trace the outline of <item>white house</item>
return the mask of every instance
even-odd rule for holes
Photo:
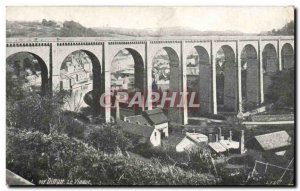
[[[125,132],[141,137],[144,141],[148,141],[154,146],[161,146],[162,142],[162,139],[166,138],[169,136],[168,129],[168,119],[161,109],[155,109],[147,111],[143,111],[142,115],[129,116],[124,118],[124,121],[119,122]]]

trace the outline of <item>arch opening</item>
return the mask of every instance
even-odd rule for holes
[[[190,100],[192,92],[196,92],[197,95],[194,101],[195,104],[200,104],[200,108],[188,108],[188,116],[199,116],[203,113],[210,113],[211,111],[211,74],[211,68],[209,59],[209,55],[207,51],[204,47],[200,46],[195,46],[190,52],[187,57],[187,82],[188,100]]]
[[[289,69],[294,68],[294,51],[292,45],[288,43],[285,43],[282,48],[281,52],[282,66],[283,69]]]
[[[139,52],[130,48],[126,48],[119,51],[114,57],[111,66],[111,91],[113,92],[112,103],[114,105],[115,95],[119,92],[124,92],[128,93],[128,98],[119,100],[120,114],[121,117],[126,116],[142,113],[140,112],[144,110],[144,107],[140,107],[140,105],[136,104],[129,108],[129,104],[132,99],[138,91],[142,97],[145,95],[145,71],[144,62],[142,57]]]
[[[164,47],[157,51],[152,60],[152,91],[160,93],[160,99],[165,91],[168,97],[172,97],[173,93],[176,93],[176,98],[175,102],[178,101],[179,95],[180,90],[181,92],[182,83],[181,76],[182,76],[180,64],[178,55],[174,49],[170,47]],[[170,102],[166,100],[166,104],[163,106],[166,114],[167,114],[172,122],[178,122],[178,123],[182,122],[183,117],[182,112],[180,109],[170,106]],[[157,100],[159,101],[153,103],[154,108],[159,105],[161,100]]]
[[[235,54],[233,50],[230,46],[226,45],[224,45],[217,51],[216,58],[216,77],[217,99],[217,107],[218,111],[229,112],[236,112],[237,110],[237,67],[235,59]]]
[[[241,53],[241,78],[242,92],[242,96],[243,110],[250,110],[256,108],[258,103],[259,103],[259,66],[257,52],[255,48],[251,45],[247,44],[243,49]]]
[[[65,109],[71,110],[76,112],[84,110],[86,108],[92,108],[92,113],[96,113],[100,112],[100,106],[99,102],[101,94],[102,89],[101,88],[102,79],[101,78],[101,67],[99,59],[92,53],[88,51],[84,50],[78,50],[71,53],[66,57],[61,65],[60,72],[60,90],[65,90],[70,93],[70,97],[68,101],[65,105]]]
[[[26,91],[35,91],[39,93],[44,94],[47,92],[49,86],[48,71],[47,66],[43,59],[37,55],[33,53],[29,52],[20,52],[13,54],[6,58],[6,71],[7,79],[9,74],[11,78],[16,78],[20,80],[22,80],[23,85],[22,89]]]
[[[271,84],[271,78],[279,69],[278,65],[278,61],[276,49],[273,44],[267,44],[264,48],[262,53],[263,69],[263,81],[264,93],[265,95],[267,91]]]

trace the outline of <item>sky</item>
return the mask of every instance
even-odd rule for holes
[[[140,29],[166,27],[185,27],[202,31],[218,31],[231,30],[249,33],[258,33],[262,31],[267,31],[280,28],[290,21],[294,19],[294,7],[81,7],[22,7],[6,7],[6,19],[10,21],[40,21],[44,18],[62,22],[68,20],[72,20],[78,22],[86,27],[110,27],[131,28]]]

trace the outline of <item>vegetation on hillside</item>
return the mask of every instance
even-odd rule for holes
[[[167,166],[156,163],[148,163],[133,159],[128,158],[122,155],[108,155],[100,152],[93,147],[88,145],[83,142],[65,135],[56,133],[47,135],[38,131],[35,132],[22,130],[14,128],[8,128],[7,133],[7,168],[36,184],[41,184],[40,180],[59,179],[63,180],[62,184],[75,184],[78,179],[90,185],[210,185],[218,183],[218,179],[211,175],[205,174],[201,174],[190,171],[184,171],[177,167]]]
[[[77,22],[73,21],[65,21],[64,23],[60,23],[50,20],[43,19],[42,22],[27,22],[17,21],[11,22],[13,21],[7,21],[6,26],[6,36],[9,37],[93,37],[98,36],[97,32],[90,28],[87,28],[83,26]]]
[[[218,180],[213,175],[207,174],[200,174],[193,171],[185,171],[180,168],[162,164],[155,162],[143,162],[139,160],[129,158],[123,155],[131,145],[130,140],[123,135],[122,132],[115,127],[110,125],[98,124],[92,129],[88,135],[84,135],[84,131],[89,128],[88,124],[76,123],[74,121],[73,115],[67,114],[62,109],[64,95],[59,93],[47,94],[42,96],[35,92],[22,89],[22,83],[21,79],[16,82],[14,78],[8,72],[8,85],[17,85],[18,94],[8,91],[9,98],[7,104],[7,142],[6,149],[7,157],[6,164],[7,168],[35,184],[47,184],[53,179],[60,179],[62,184],[116,185],[206,185],[217,184]]]
[[[246,35],[248,34],[237,31],[201,31],[188,28],[178,27],[151,28],[149,29],[139,29],[121,28],[113,27],[91,28],[87,28],[83,26],[79,23],[74,21],[66,21],[62,23],[51,20],[44,19],[40,22],[7,21],[6,24],[6,36],[9,37],[89,37],[104,36],[108,37],[113,36],[125,36],[129,37],[150,36],[197,36],[220,35]]]
[[[266,35],[294,35],[294,30],[295,28],[294,21],[290,21],[281,28],[279,29],[272,29],[271,31],[267,32],[266,31]],[[264,35],[264,33],[260,33],[263,35]]]

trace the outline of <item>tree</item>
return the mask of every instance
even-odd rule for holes
[[[14,102],[10,102],[7,109],[7,126],[13,126],[18,128],[36,131],[36,130],[41,131],[47,134],[51,133],[51,131],[63,129],[63,127],[60,119],[63,111],[62,108],[64,102],[65,94],[64,92],[56,93],[53,94],[49,93],[41,95],[33,91],[26,95],[26,97],[20,100]]]
[[[289,22],[282,27],[282,28],[277,30],[275,29],[274,29],[267,34],[272,35],[294,35],[294,21],[291,21]]]
[[[278,108],[283,108],[290,107],[294,108],[294,93],[295,95],[294,88],[294,69],[290,69],[292,70],[286,70],[280,71],[275,74],[271,77],[271,84],[267,90],[265,98],[266,103],[272,103],[276,104],[274,106]]]
[[[92,37],[97,36],[97,32],[96,32],[93,30],[92,29],[83,27],[82,25],[76,22],[72,21],[65,21],[63,24],[63,28],[62,28],[60,36],[65,37]]]

